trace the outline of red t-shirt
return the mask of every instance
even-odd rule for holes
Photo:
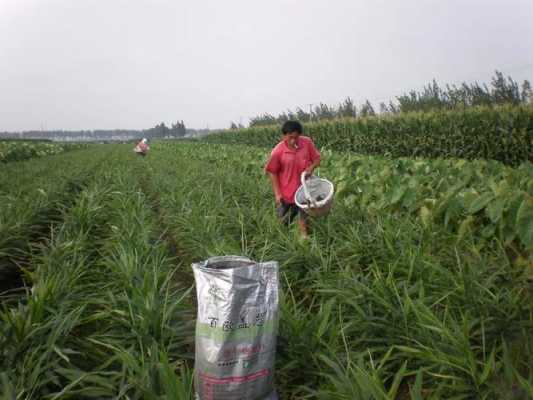
[[[296,143],[297,149],[291,149],[284,140],[277,144],[272,151],[270,158],[265,167],[266,171],[277,175],[281,194],[284,202],[288,204],[295,204],[294,196],[301,183],[301,175],[308,166],[320,159],[320,155],[313,142],[309,137],[303,136],[299,136]]]

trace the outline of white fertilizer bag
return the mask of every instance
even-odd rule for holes
[[[278,262],[257,263],[245,257],[233,256],[212,257],[210,259],[192,265],[196,283],[198,307],[195,342],[195,384],[196,398],[200,400],[276,400],[277,396],[274,387],[274,367],[278,321]]]

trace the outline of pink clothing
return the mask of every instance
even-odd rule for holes
[[[148,150],[148,145],[145,143],[141,141],[138,145],[139,148],[141,152],[147,152]]]
[[[291,149],[284,140],[277,144],[272,151],[270,158],[265,167],[266,171],[277,175],[281,194],[284,202],[288,204],[295,204],[294,196],[301,183],[301,173],[314,162],[320,159],[320,155],[313,142],[309,137],[303,136],[299,136],[296,143],[297,149]]]

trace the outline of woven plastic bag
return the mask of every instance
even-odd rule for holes
[[[195,341],[195,384],[196,398],[202,400],[276,400],[277,396],[274,387],[274,368],[278,322],[278,309],[279,305],[278,292],[278,262],[257,263],[245,257],[233,256],[212,257],[210,259],[192,265],[196,283],[198,310]]]

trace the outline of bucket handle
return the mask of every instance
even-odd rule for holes
[[[314,200],[311,196],[309,192],[308,188],[306,184],[306,173],[304,170],[301,175],[301,182],[304,192],[308,206],[311,204],[313,208],[316,208],[317,206],[316,202]]]

